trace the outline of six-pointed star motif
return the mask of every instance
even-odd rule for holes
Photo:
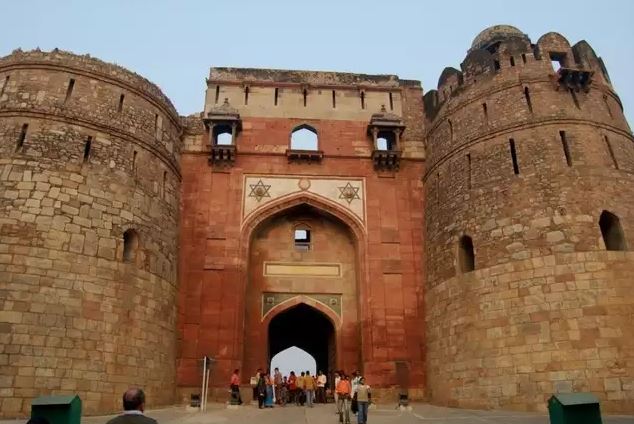
[[[265,197],[270,197],[269,190],[272,185],[265,185],[261,179],[255,184],[249,184],[251,189],[249,197],[255,197],[256,201],[259,202]]]
[[[349,204],[356,199],[360,199],[359,192],[360,187],[356,186],[357,187],[353,186],[349,181],[344,187],[338,187],[340,193],[339,198],[346,200]]]

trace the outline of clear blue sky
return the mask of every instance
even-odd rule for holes
[[[311,1],[291,0],[209,0],[205,1],[123,0],[92,1],[84,0],[13,0],[2,4],[3,23],[0,32],[0,55],[8,54],[15,48],[29,49],[37,47],[47,50],[57,47],[82,54],[86,53],[124,66],[157,83],[172,100],[182,115],[202,111],[206,78],[209,66],[224,66],[322,70],[396,74],[403,78],[421,80],[426,91],[435,87],[442,69],[447,66],[459,67],[473,38],[483,29],[494,24],[512,24],[528,34],[533,41],[548,31],[561,32],[572,44],[585,38],[603,58],[631,122],[634,115],[634,80],[631,76],[634,68],[634,0],[521,1],[422,1],[391,0],[373,1],[315,0]]]

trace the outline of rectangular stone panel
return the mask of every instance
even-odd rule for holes
[[[341,277],[341,265],[334,263],[310,264],[296,263],[265,262],[264,267],[264,276],[301,276],[324,277]]]

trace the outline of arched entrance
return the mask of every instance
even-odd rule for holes
[[[318,310],[303,303],[301,303],[275,315],[270,322],[268,328],[269,356],[269,363],[276,354],[290,347],[296,346],[309,354],[315,359],[317,371],[321,371],[329,375],[336,365],[336,334],[334,326],[328,317]],[[304,369],[295,369],[295,373],[305,371]]]
[[[326,373],[337,368],[354,369],[360,366],[361,348],[358,271],[359,263],[358,227],[351,227],[344,212],[342,217],[316,204],[310,204],[311,198],[275,210],[264,219],[255,219],[256,223],[249,232],[247,272],[248,277],[245,296],[244,350],[242,366],[245,375],[252,376],[258,368],[266,369],[275,354],[291,346],[296,346],[311,354],[317,362],[318,369]]]

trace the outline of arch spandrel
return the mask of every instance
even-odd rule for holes
[[[304,198],[308,204],[314,203],[317,207],[327,210],[337,210],[341,213],[349,216],[362,227],[365,228],[366,214],[365,191],[365,180],[361,178],[333,178],[298,176],[246,176],[244,179],[242,217],[242,227],[249,221],[263,212],[277,205],[296,202],[297,198]]]

